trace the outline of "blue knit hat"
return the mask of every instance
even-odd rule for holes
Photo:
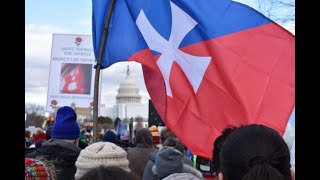
[[[54,125],[52,130],[52,134],[51,138],[54,139],[74,139],[79,138],[80,134],[80,130],[79,126],[77,122],[77,116],[75,112],[71,107],[65,106],[63,107],[61,107],[57,112],[57,113]]]

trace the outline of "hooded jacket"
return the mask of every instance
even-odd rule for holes
[[[149,156],[149,160],[144,170],[143,176],[143,180],[158,180],[159,178],[158,176],[152,169],[155,164],[156,156],[158,152],[159,151],[154,151],[156,152],[151,152]],[[188,165],[192,167],[193,169],[193,162],[189,159],[185,157],[183,159],[184,165]]]
[[[183,167],[183,172],[181,173],[174,173],[162,179],[163,180],[204,180],[204,179],[201,172],[196,169],[192,166],[191,166],[184,164]],[[155,168],[155,164],[152,168],[153,173],[156,174]]]

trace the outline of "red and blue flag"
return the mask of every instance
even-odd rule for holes
[[[275,129],[282,135],[284,132],[295,103],[295,37],[282,27],[248,6],[229,0],[116,0],[112,15],[102,61],[102,68],[106,68],[114,63],[122,61],[136,61],[142,64],[145,83],[154,105],[165,123],[194,154],[211,158],[212,154],[213,142],[227,125],[263,124]],[[107,11],[110,1],[99,1],[93,0],[93,39],[94,51],[97,58]]]

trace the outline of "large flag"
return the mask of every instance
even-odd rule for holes
[[[146,86],[156,108],[165,123],[194,154],[210,158],[212,154],[213,143],[216,138],[227,125],[233,125],[237,126],[254,123],[263,124],[275,129],[282,135],[284,132],[295,102],[295,83],[294,79],[295,71],[295,38],[291,33],[253,9],[245,5],[228,0],[116,0],[111,21],[102,63],[103,69],[118,61],[136,61],[142,64]],[[97,56],[102,35],[105,18],[110,1],[93,1],[93,39],[95,55]]]

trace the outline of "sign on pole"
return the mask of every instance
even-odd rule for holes
[[[46,110],[52,112],[55,107],[69,106],[79,108],[92,108],[94,93],[94,67],[95,59],[93,49],[92,36],[86,35],[64,34],[53,34],[52,45],[49,79]]]

